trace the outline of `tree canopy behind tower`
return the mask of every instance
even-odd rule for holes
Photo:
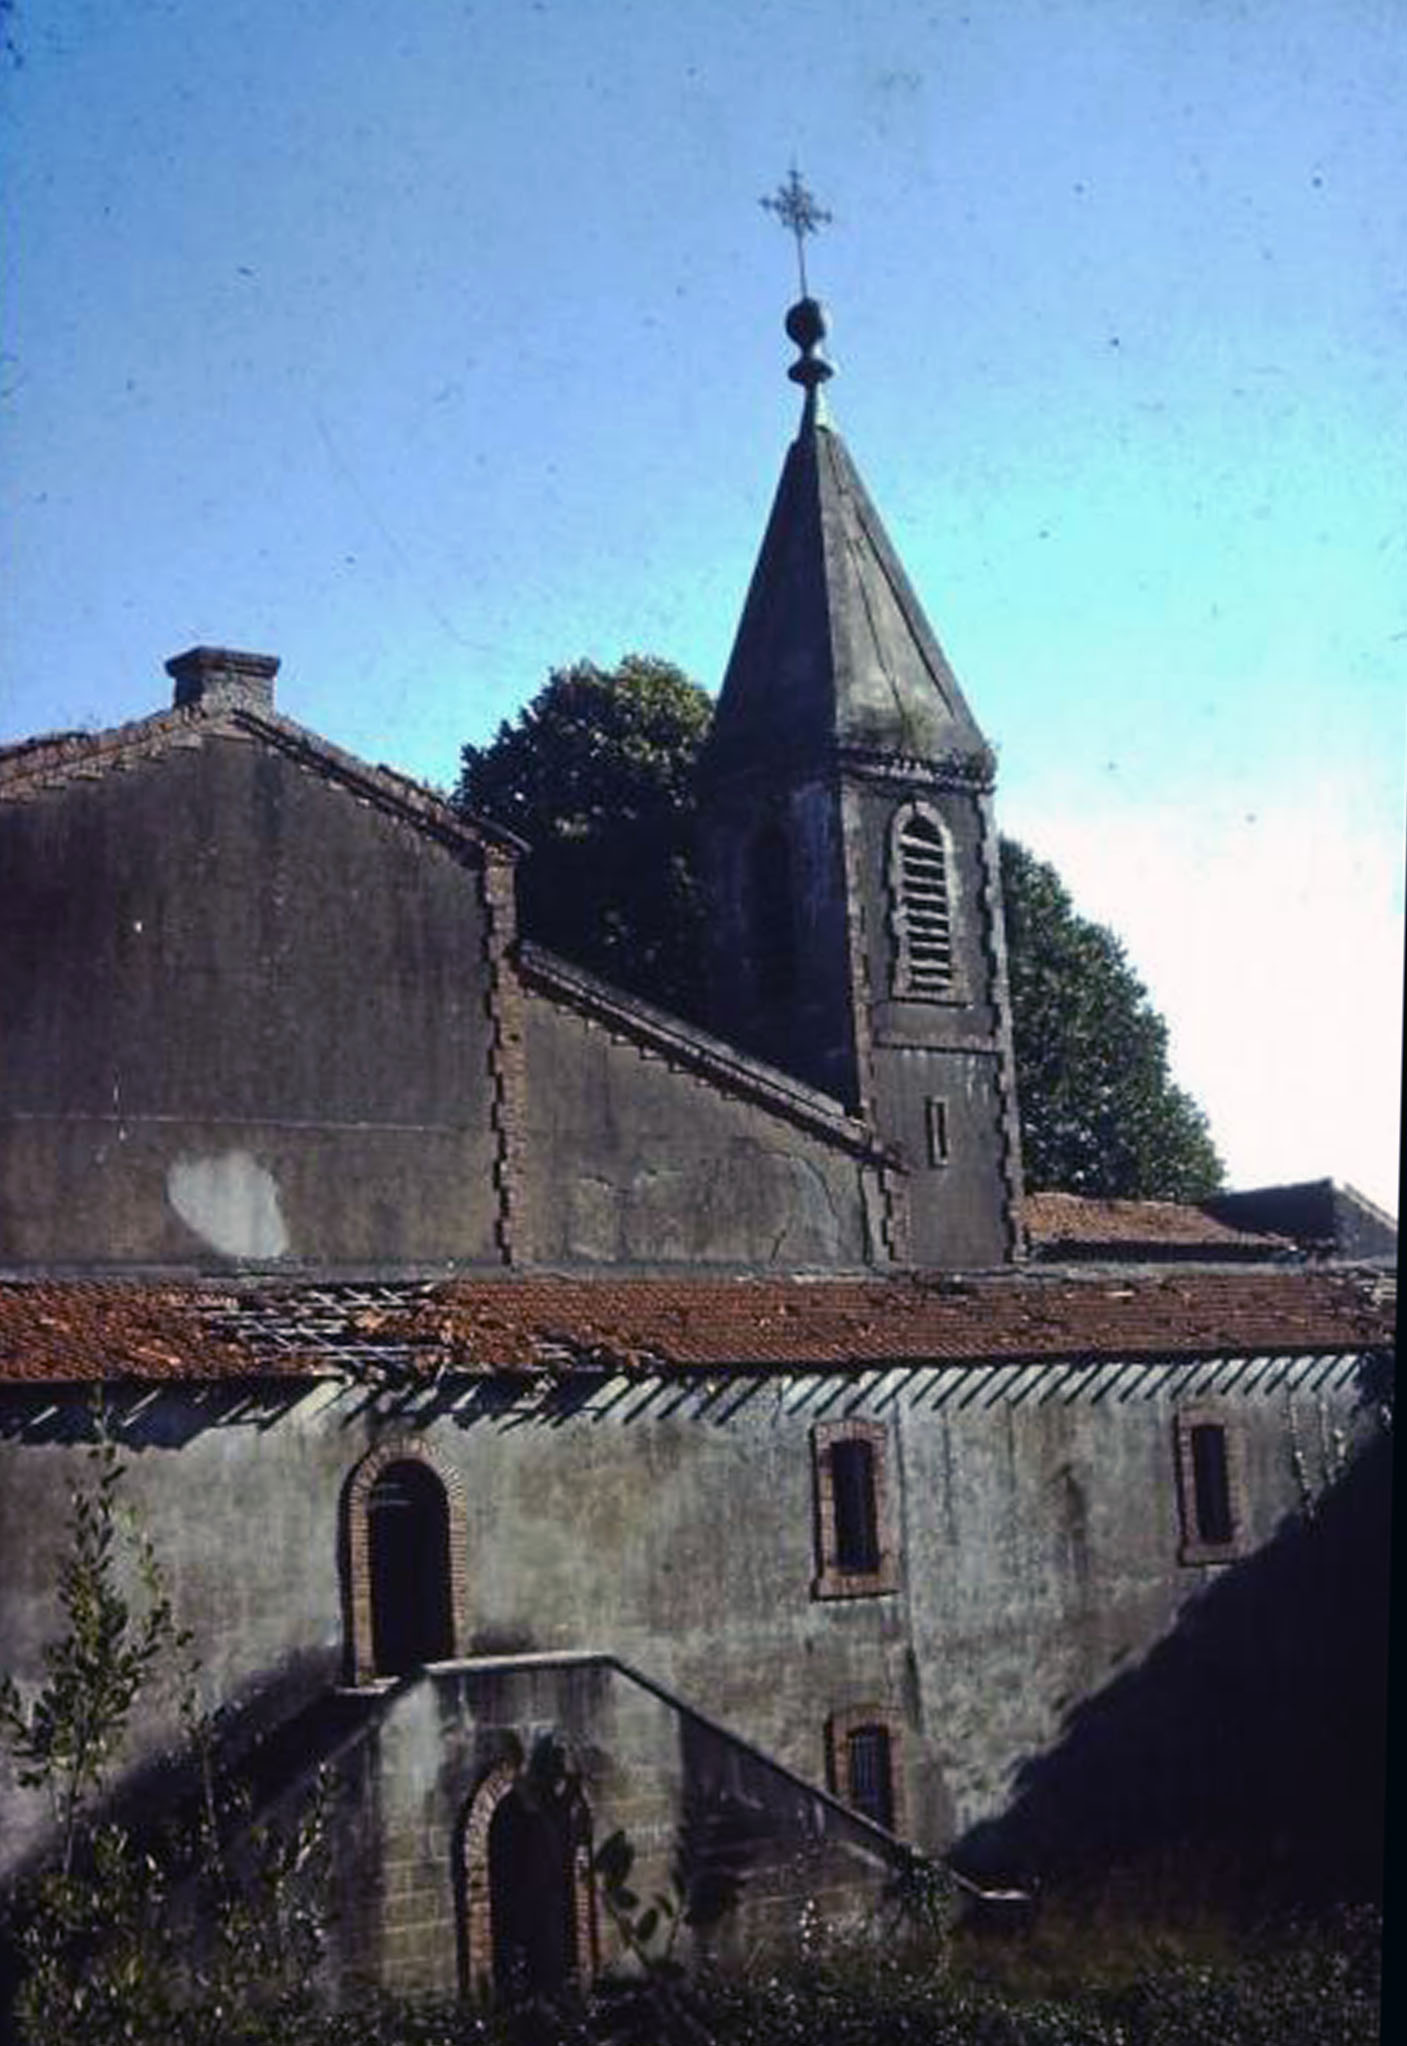
[[[693,771],[713,708],[707,693],[666,660],[632,654],[607,671],[586,660],[554,671],[534,700],[485,747],[465,746],[455,801],[520,833],[532,847],[520,870],[520,920],[525,934],[658,1005],[694,1018],[702,1016],[702,900],[692,861]],[[1196,1199],[1219,1186],[1223,1172],[1204,1117],[1167,1070],[1167,1030],[1114,934],[1078,915],[1057,872],[1013,841],[1001,841],[1021,1132],[1028,1187],[1110,1197]]]
[[[711,698],[676,666],[657,658],[628,654],[615,669],[603,670],[586,660],[553,671],[533,701],[485,747],[464,746],[456,802],[518,832],[532,848],[519,870],[519,914],[524,934],[662,1007],[696,1018],[704,1002],[700,956],[700,903],[691,860],[694,765],[711,717]]]

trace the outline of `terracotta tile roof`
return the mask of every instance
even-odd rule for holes
[[[163,1380],[262,1376],[270,1367],[252,1348],[225,1340],[205,1325],[200,1310],[201,1290],[191,1286],[126,1282],[41,1281],[0,1283],[0,1382],[95,1382],[119,1378]]]
[[[735,1278],[528,1275],[421,1282],[260,1283],[8,1282],[0,1285],[0,1382],[69,1383],[109,1379],[202,1380],[347,1372],[372,1375],[607,1367],[745,1371],[863,1366],[885,1363],[1309,1354],[1387,1347],[1393,1336],[1393,1294],[1382,1277],[1343,1269],[1181,1270],[1073,1275],[1049,1270],[973,1278]]]
[[[1294,1250],[1290,1238],[1239,1228],[1217,1219],[1195,1204],[1169,1201],[1091,1198],[1061,1191],[1027,1194],[1023,1211],[1034,1250],[1048,1254],[1069,1247],[1072,1251],[1102,1249],[1136,1252],[1140,1249],[1269,1256]]]

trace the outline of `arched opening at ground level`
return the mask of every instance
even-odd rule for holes
[[[527,1997],[554,1998],[574,1984],[590,1983],[597,1970],[597,1946],[591,1866],[591,1818],[587,1803],[558,1743],[540,1740],[529,1762],[505,1761],[482,1781],[467,1809],[463,1833],[462,1975],[468,1993],[511,2001]]]

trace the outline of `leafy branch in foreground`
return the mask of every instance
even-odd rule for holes
[[[101,2046],[106,2040],[189,2046],[229,2039],[260,2010],[307,2011],[306,1981],[321,1951],[325,1915],[327,1784],[320,1778],[314,1797],[286,1825],[251,1824],[247,1799],[218,1769],[214,1722],[196,1706],[200,1675],[188,1632],[178,1627],[155,1549],[123,1501],[124,1467],[100,1417],[86,1479],[71,1488],[67,1549],[57,1569],[61,1630],[42,1652],[43,1678],[27,1697],[9,1675],[0,1682],[0,1743],[10,1751],[19,1784],[47,1795],[56,1838],[52,1860],[14,1885],[5,1902],[6,1929],[19,1980],[13,2014],[27,2046]],[[110,1800],[140,1702],[164,1683],[179,1679],[187,1738],[198,1767],[199,1797],[158,1837],[141,1837],[112,1817]]]
[[[59,1570],[59,1603],[65,1630],[44,1649],[45,1680],[27,1704],[12,1676],[0,1680],[0,1735],[15,1759],[20,1785],[46,1791],[60,1842],[59,1864],[69,1874],[87,1817],[108,1786],[111,1768],[126,1735],[134,1705],[162,1658],[183,1649],[189,1638],[176,1627],[169,1598],[149,1538],[134,1530],[124,1544],[120,1500],[123,1470],[115,1444],[103,1438],[90,1453],[92,1480],[70,1491],[69,1548]],[[128,1551],[140,1594],[134,1597],[124,1583],[123,1550]]]

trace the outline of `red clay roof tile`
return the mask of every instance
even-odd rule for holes
[[[935,1277],[851,1278],[501,1276],[433,1282],[7,1282],[0,1285],[0,1382],[198,1381],[313,1374],[661,1367],[702,1371],[870,1367],[890,1363],[1298,1354],[1387,1347],[1393,1340],[1392,1294],[1380,1277],[1344,1270],[1270,1268],[1205,1271],[1180,1268],[1175,1272],[1012,1273],[959,1281]]]
[[[1024,1203],[1025,1220],[1033,1243],[1038,1249],[1066,1246],[1138,1249],[1142,1247],[1197,1250],[1213,1253],[1239,1249],[1264,1256],[1294,1249],[1289,1238],[1244,1230],[1219,1221],[1194,1204],[1170,1201],[1091,1198],[1064,1192],[1028,1193]]]

